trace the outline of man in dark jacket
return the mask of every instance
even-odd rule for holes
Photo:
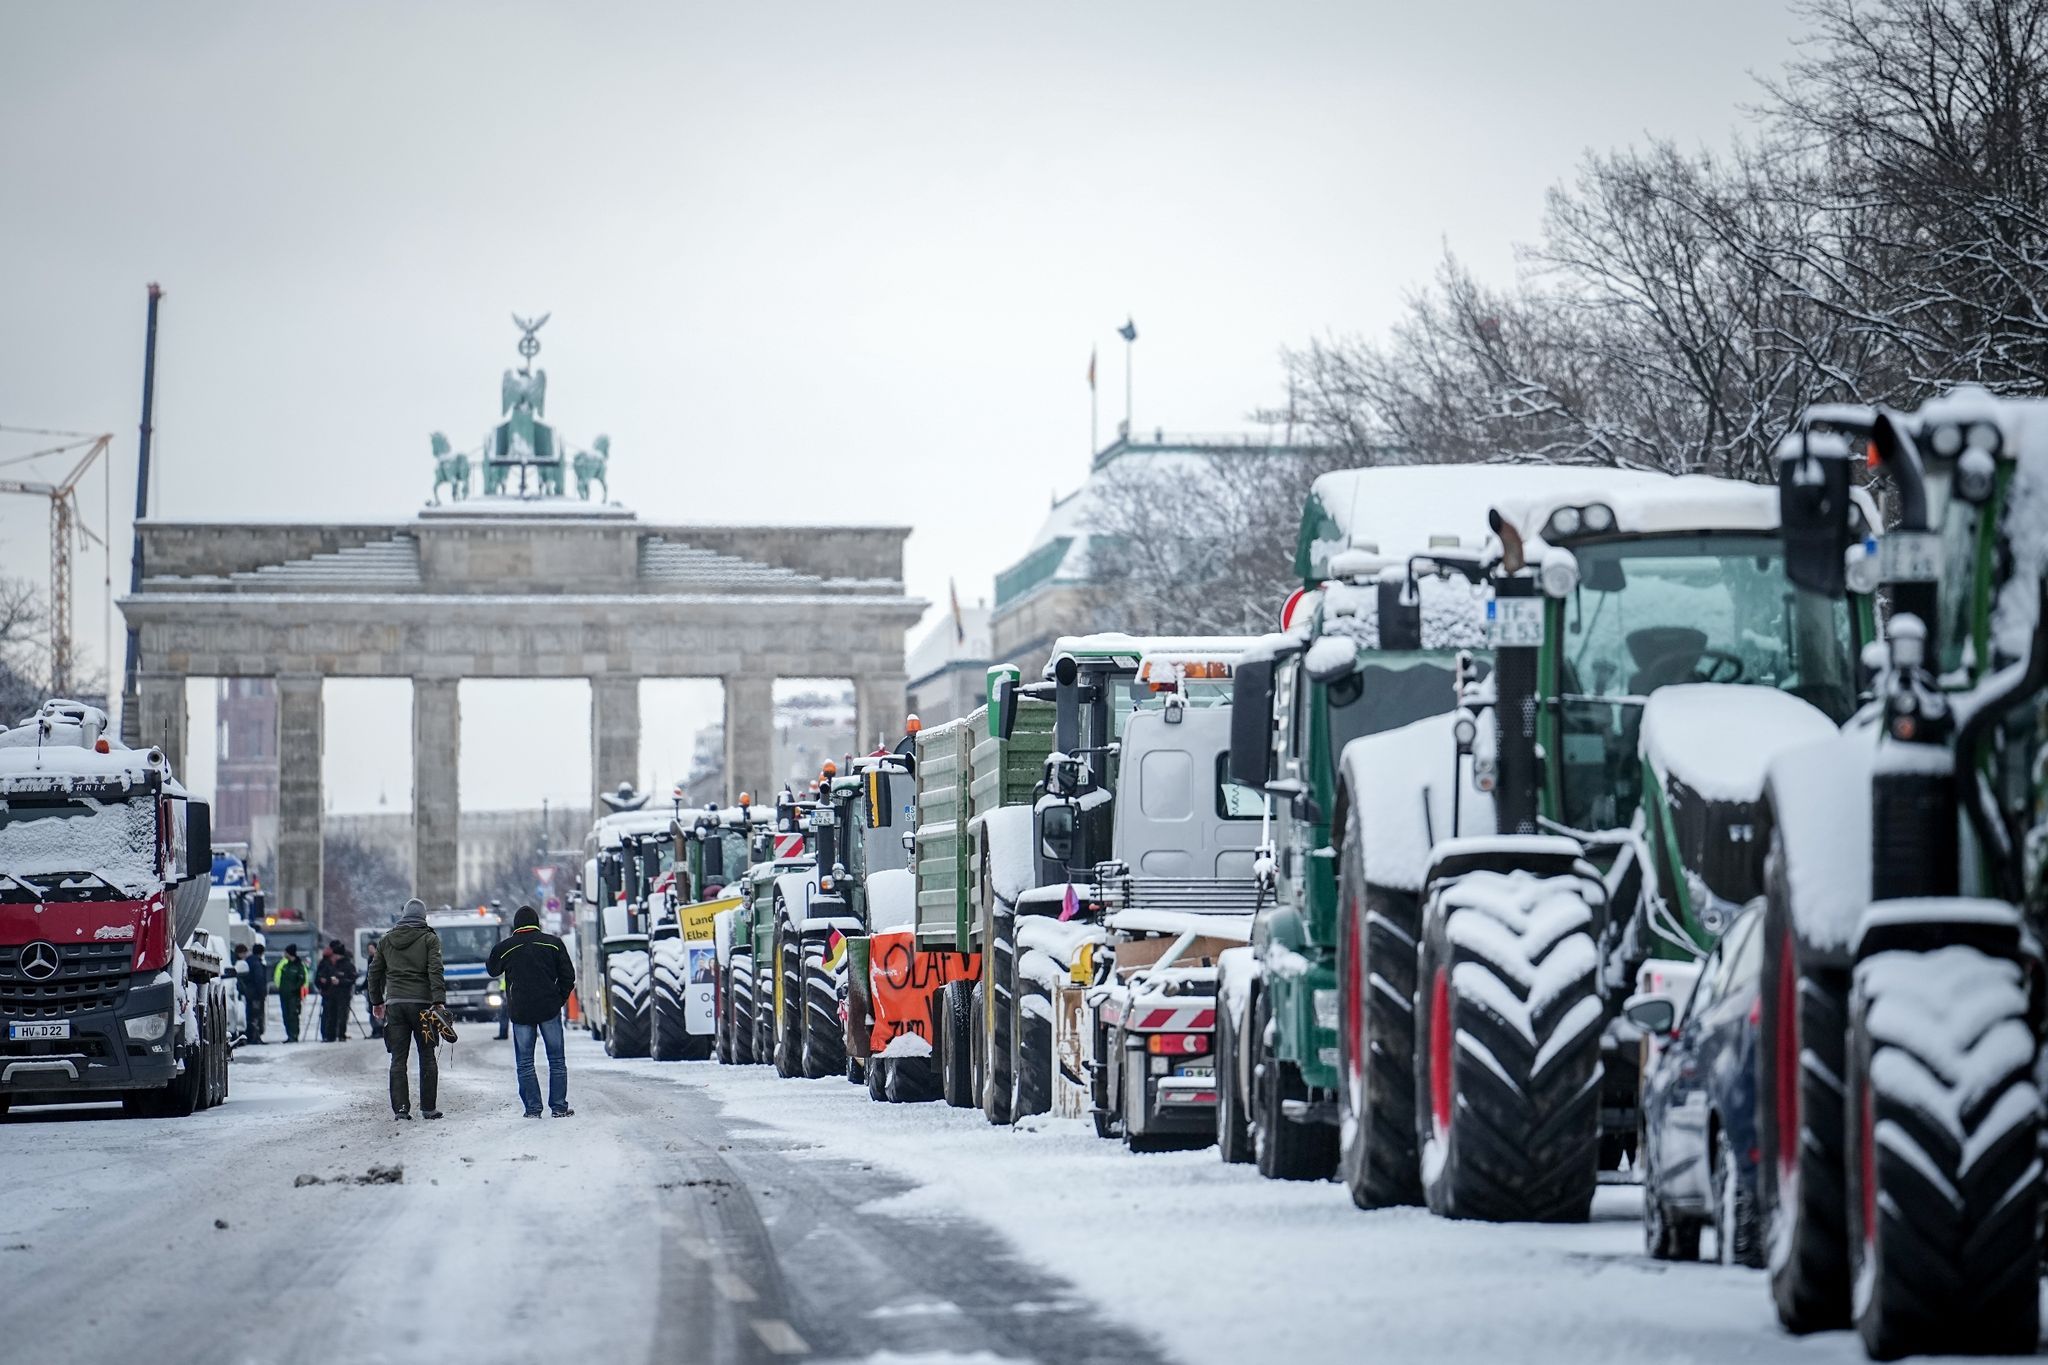
[[[303,999],[308,979],[306,967],[299,957],[297,944],[288,944],[285,949],[285,957],[278,963],[274,984],[278,994],[287,1043],[298,1042]]]
[[[505,1008],[512,1024],[518,1093],[527,1118],[541,1117],[541,1099],[534,1054],[537,1039],[544,1043],[549,1067],[548,1107],[557,1118],[574,1113],[567,1103],[567,1081],[561,1013],[574,987],[574,968],[562,939],[541,931],[538,912],[528,904],[515,913],[513,934],[494,946],[486,962],[487,973],[505,980]]]
[[[260,1044],[264,1041],[263,1036],[266,997],[269,989],[269,965],[266,961],[262,939],[256,939],[242,965],[239,986],[245,1007],[245,1030],[248,1041]]]
[[[354,960],[338,938],[328,944],[314,973],[313,986],[321,999],[321,1035],[323,1041],[346,1041],[350,1002],[355,986]]]
[[[422,1016],[445,1006],[446,992],[441,945],[436,932],[426,923],[424,903],[415,897],[407,901],[397,923],[382,936],[370,973],[369,990],[373,1017],[382,1024],[391,1057],[389,1089],[395,1119],[411,1120],[407,1058],[415,1042],[419,1048],[421,1113],[426,1120],[442,1117],[435,1105],[439,1070],[434,1054],[433,1024],[422,1030]]]

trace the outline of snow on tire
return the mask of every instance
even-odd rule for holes
[[[839,1015],[840,972],[826,965],[827,944],[822,936],[809,936],[803,940],[801,948],[803,972],[803,1005],[801,1051],[801,1070],[804,1077],[814,1079],[844,1074],[846,1066],[843,1025]]]
[[[983,1108],[988,1123],[1002,1125],[1012,1122],[1013,1078],[1011,1073],[1013,994],[1016,983],[1015,913],[998,901],[992,913],[983,1002],[985,1013],[981,1022],[984,1043]]]
[[[687,951],[681,938],[666,938],[652,943],[650,952],[651,1000],[650,1021],[650,1054],[655,1061],[683,1060],[689,1053],[689,1038],[684,1015],[687,984]]]
[[[977,1021],[973,1012],[973,996],[971,984],[963,980],[949,982],[941,988],[935,1013],[941,1037],[937,1051],[941,1068],[942,1097],[950,1108],[973,1108],[977,1098],[973,1092],[972,1031]]]
[[[1596,982],[1598,960],[1586,887],[1578,877],[1473,871],[1443,885],[1432,896],[1419,960],[1416,1081],[1423,1184],[1430,1210],[1442,1216],[1497,1221],[1585,1221],[1598,1179],[1600,1039],[1604,1013]]]
[[[1053,1070],[1052,1001],[1044,985],[1019,973],[1013,976],[1011,1035],[1011,1073],[1013,1085],[1010,1111],[1012,1122],[1050,1111]]]
[[[607,1055],[617,1058],[637,1058],[648,1056],[650,1043],[651,979],[649,954],[640,950],[612,952],[607,958],[605,985],[607,994],[605,1047]]]
[[[727,973],[727,1046],[732,1064],[749,1065],[755,1063],[754,1042],[754,991],[751,953],[733,952],[730,957]]]
[[[2039,1334],[2040,1097],[2033,1080],[2036,1053],[2020,966],[1969,947],[1953,945],[1926,952],[1886,951],[1861,961],[1854,970],[1846,1102],[1850,1150],[1846,1202],[1852,1312],[1868,1353],[1881,1360],[1925,1352],[2033,1353]]]

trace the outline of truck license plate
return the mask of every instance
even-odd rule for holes
[[[1488,604],[1489,643],[1494,647],[1537,647],[1543,643],[1544,605],[1542,598],[1497,598]]]
[[[1213,1063],[1185,1063],[1176,1069],[1179,1076],[1213,1079],[1215,1072]]]
[[[50,1023],[18,1023],[9,1025],[9,1041],[65,1039],[71,1038],[71,1024],[67,1021]]]

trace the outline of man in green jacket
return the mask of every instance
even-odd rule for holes
[[[304,963],[299,959],[297,944],[288,944],[276,969],[273,984],[279,999],[287,1043],[298,1042],[302,1002],[308,977]]]
[[[419,1048],[421,1114],[428,1120],[442,1117],[435,1105],[438,1080],[433,1025],[421,1028],[423,1015],[446,1005],[446,992],[441,944],[437,934],[426,922],[425,904],[417,898],[408,899],[397,923],[379,941],[367,986],[373,1017],[382,1024],[391,1059],[389,1089],[395,1119],[411,1120],[407,1059],[415,1041]]]

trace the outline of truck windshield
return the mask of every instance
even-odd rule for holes
[[[0,802],[0,869],[14,879],[0,878],[0,899],[135,899],[162,889],[157,866],[156,804],[153,798],[107,799],[79,796],[12,797]]]
[[[1784,576],[1780,541],[1775,535],[1721,534],[1637,538],[1578,546],[1581,585],[1563,604],[1564,629],[1557,654],[1556,700],[1561,715],[1563,822],[1579,830],[1603,830],[1627,824],[1641,795],[1637,749],[1642,705],[1650,692],[1674,683],[1733,682],[1774,687],[1805,699],[1837,723],[1847,718],[1856,705],[1849,604],[1796,590]]]
[[[444,963],[482,962],[503,935],[500,926],[483,924],[434,926],[441,941]]]
[[[1452,657],[1441,652],[1385,652],[1364,653],[1359,669],[1327,685],[1329,754],[1334,765],[1351,740],[1402,727],[1418,720],[1450,711],[1454,703],[1455,664]]]

